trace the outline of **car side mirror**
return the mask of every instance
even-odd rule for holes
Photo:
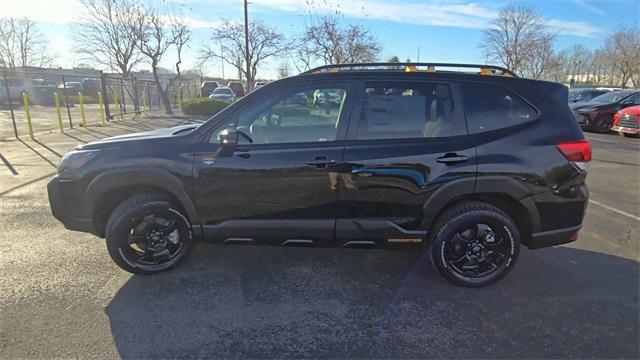
[[[219,133],[219,139],[220,147],[217,154],[219,156],[228,156],[232,155],[237,145],[239,138],[238,133],[235,129],[231,128],[227,128]]]

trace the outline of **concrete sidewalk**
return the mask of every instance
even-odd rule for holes
[[[93,125],[86,128],[78,127],[67,129],[64,133],[52,132],[36,134],[35,140],[31,140],[28,136],[23,136],[19,139],[0,140],[0,197],[11,196],[25,186],[41,181],[45,181],[54,175],[61,158],[65,153],[78,145],[87,143],[108,137],[172,126],[194,123],[195,120],[182,118],[164,117],[155,117],[136,120],[124,120],[120,122],[108,122],[106,126]]]

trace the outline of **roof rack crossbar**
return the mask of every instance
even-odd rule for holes
[[[381,62],[375,63],[340,64],[320,66],[309,70],[302,74],[311,74],[325,71],[345,69],[365,68],[388,67],[398,67],[400,66],[405,67],[410,66],[433,67],[466,68],[489,69],[498,71],[505,75],[509,75],[513,77],[518,77],[515,73],[503,67],[492,65],[470,64],[446,63],[434,63],[412,62],[389,63]]]

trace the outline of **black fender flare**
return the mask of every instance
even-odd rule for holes
[[[201,226],[199,217],[195,206],[185,189],[185,184],[176,176],[166,170],[154,168],[147,168],[143,169],[123,169],[106,172],[95,177],[89,184],[85,192],[83,202],[88,205],[89,214],[93,214],[96,206],[99,206],[98,202],[109,192],[118,188],[136,186],[147,186],[160,188],[166,191],[175,197],[186,212],[192,223],[194,232],[201,235]]]
[[[476,178],[466,178],[453,181],[442,186],[435,191],[423,205],[423,212],[424,216],[423,223],[424,228],[428,229],[440,213],[449,205],[466,196],[474,196],[485,194],[501,194],[506,195],[517,201],[525,209],[529,216],[532,232],[536,232],[540,230],[541,226],[540,216],[534,201],[530,198],[531,192],[524,185],[513,178],[506,176],[485,176]]]

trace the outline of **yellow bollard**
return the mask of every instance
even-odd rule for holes
[[[86,116],[84,108],[84,97],[82,93],[80,92],[78,92],[79,101],[81,116],[82,120],[82,124],[85,129],[87,127]]]
[[[54,92],[54,97],[58,121],[61,134],[62,133],[64,133],[62,117],[61,113],[59,96],[57,92]]]
[[[119,110],[118,112],[120,117],[116,116],[117,122],[120,122],[120,120],[122,117],[122,110],[119,98],[118,91],[114,92],[115,97],[115,101],[117,106]]]
[[[105,126],[105,116],[103,100],[102,95],[100,91],[98,91],[97,94],[99,102],[100,116],[101,122],[101,126]]]
[[[32,123],[29,106],[28,94],[25,92],[23,92],[22,95],[25,112],[27,119],[29,131],[29,135],[32,140],[34,140],[34,136],[33,132]]]

